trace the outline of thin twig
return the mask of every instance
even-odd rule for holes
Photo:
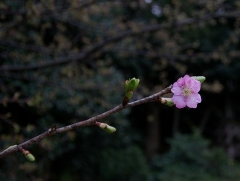
[[[172,85],[170,85],[170,86],[159,92],[150,96],[146,97],[136,101],[130,103],[125,106],[124,106],[121,104],[117,106],[112,109],[101,114],[93,117],[89,119],[82,121],[69,125],[56,129],[56,127],[52,128],[51,128],[45,132],[37,136],[18,145],[17,146],[6,149],[1,152],[0,153],[0,158],[4,157],[15,152],[18,152],[20,148],[25,148],[31,145],[39,142],[45,138],[56,134],[66,132],[76,128],[86,126],[90,126],[94,124],[94,122],[95,122],[113,114],[127,108],[133,107],[138,105],[147,103],[157,101],[158,98],[165,94],[167,94],[171,92],[171,89]]]

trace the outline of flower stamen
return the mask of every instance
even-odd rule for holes
[[[182,95],[184,96],[188,96],[191,95],[191,91],[190,88],[184,88],[182,91]]]

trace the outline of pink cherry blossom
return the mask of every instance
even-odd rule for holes
[[[179,78],[173,85],[172,89],[171,90],[173,93],[172,101],[173,101],[177,108],[183,108],[186,106],[188,106],[190,108],[196,108],[198,103],[202,102],[201,101],[201,96],[197,93],[199,92],[201,87],[201,83],[197,80],[188,76],[189,75],[185,75],[183,78]]]

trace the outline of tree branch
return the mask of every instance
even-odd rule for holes
[[[82,52],[62,58],[55,59],[54,61],[49,62],[44,62],[37,64],[30,65],[24,66],[8,66],[0,67],[0,71],[18,71],[35,70],[44,68],[48,67],[57,66],[69,63],[76,60],[80,61],[81,60],[82,61],[87,58],[92,54],[98,51],[108,44],[121,40],[127,37],[140,35],[144,33],[152,32],[157,31],[162,29],[173,28],[179,28],[183,26],[194,24],[204,21],[207,21],[214,18],[229,18],[240,17],[240,11],[233,11],[231,12],[220,13],[206,14],[205,16],[196,18],[188,18],[174,22],[163,24],[159,24],[145,27],[140,30],[130,30],[117,35],[97,43],[91,47],[82,51]]]
[[[24,49],[37,52],[50,54],[54,54],[54,51],[52,49],[44,48],[46,47],[36,46],[31,44],[27,44],[21,43],[16,42],[4,39],[1,39],[0,41],[0,45],[9,46],[20,49]]]
[[[141,99],[130,103],[125,106],[124,106],[121,104],[117,106],[112,109],[101,114],[93,117],[89,119],[82,121],[69,125],[56,129],[55,130],[55,126],[52,128],[51,128],[45,132],[35,137],[16,146],[6,149],[1,152],[0,153],[0,158],[4,157],[10,154],[17,152],[22,148],[25,148],[42,140],[47,137],[60,133],[66,132],[76,128],[86,126],[90,126],[94,124],[95,122],[113,114],[127,108],[133,107],[138,105],[156,101],[158,100],[158,98],[165,94],[170,93],[172,85],[170,85],[170,86],[159,92],[150,96]]]

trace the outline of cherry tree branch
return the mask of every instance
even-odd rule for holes
[[[121,104],[103,113],[83,121],[82,121],[69,125],[60,128],[56,128],[56,124],[51,128],[45,132],[39,135],[20,144],[6,149],[1,152],[0,153],[0,158],[2,158],[8,155],[19,151],[23,148],[25,148],[31,145],[39,142],[47,137],[49,137],[53,135],[69,131],[75,129],[79,127],[88,126],[94,125],[95,122],[111,115],[124,109],[128,108],[147,103],[157,101],[159,97],[160,97],[171,92],[171,89],[172,85],[170,85],[170,86],[159,92],[147,97],[132,102],[127,104],[128,105],[124,106]]]

